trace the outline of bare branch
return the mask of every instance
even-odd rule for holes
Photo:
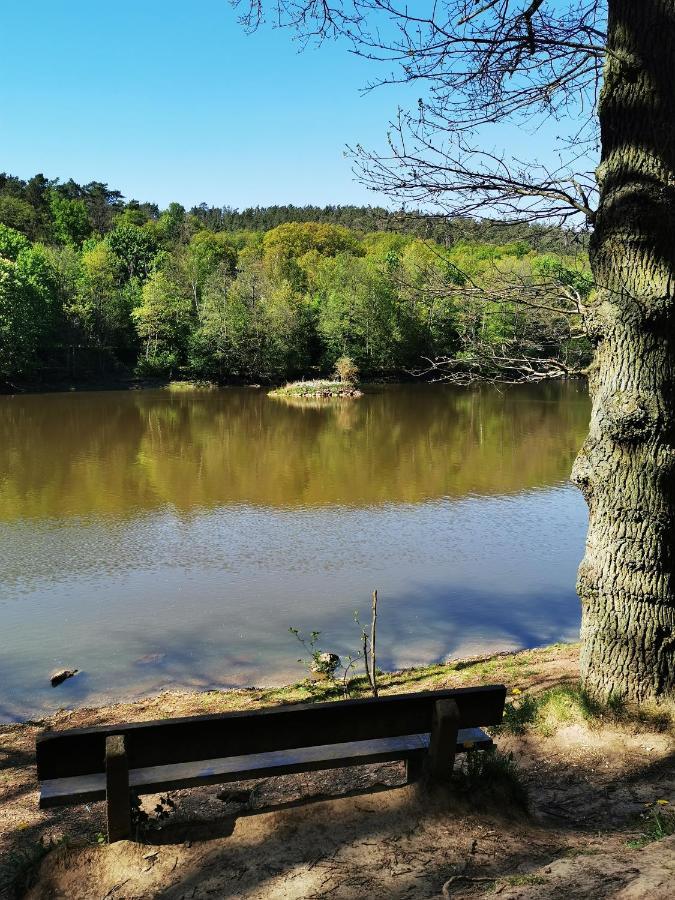
[[[390,71],[369,84],[366,89],[388,84],[419,83],[427,89],[415,112],[400,113],[391,125],[388,154],[358,147],[353,150],[356,175],[370,187],[400,202],[414,202],[453,216],[489,216],[521,221],[554,221],[588,228],[595,219],[594,153],[597,145],[596,106],[606,47],[606,0],[421,0],[413,6],[391,0],[269,0],[233,0],[248,28],[259,28],[265,8],[273,14],[276,27],[291,27],[302,40],[344,39],[354,54],[390,67]],[[546,165],[521,162],[502,153],[485,151],[485,135],[480,133],[481,150],[471,139],[472,132],[509,120],[535,130],[549,119],[561,123],[566,119],[570,124],[568,157],[550,171]]]
[[[467,358],[456,358],[442,357],[435,359],[426,359],[427,367],[409,371],[416,377],[424,377],[433,382],[448,382],[459,385],[466,386],[477,383],[510,384],[534,383],[549,380],[573,377],[583,377],[586,373],[586,369],[571,369],[558,359],[506,355],[488,352]],[[438,377],[429,378],[430,374]]]

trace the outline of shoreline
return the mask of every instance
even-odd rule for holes
[[[254,780],[172,791],[171,814],[137,842],[106,844],[103,803],[40,810],[35,779],[35,740],[41,731],[211,713],[338,697],[309,696],[307,683],[267,689],[171,692],[129,703],[61,711],[43,720],[0,726],[0,898],[68,896],[76,900],[112,895],[123,884],[126,897],[183,896],[186,886],[195,900],[209,900],[210,896],[332,898],[345,870],[361,885],[359,895],[433,897],[469,855],[473,880],[486,883],[481,898],[499,893],[511,900],[537,900],[546,884],[546,896],[600,896],[608,883],[632,882],[633,896],[670,897],[675,836],[659,841],[653,823],[670,822],[670,805],[675,799],[675,777],[669,764],[675,745],[673,718],[655,717],[644,710],[593,708],[579,689],[578,644],[561,644],[488,654],[382,674],[379,686],[382,694],[502,682],[509,687],[504,722],[492,731],[497,747],[494,766],[481,774],[463,763],[457,769],[450,794],[430,795],[406,784],[405,771],[397,762]],[[142,797],[144,812],[152,819],[161,795]],[[377,827],[378,841],[362,840]],[[337,864],[337,882],[325,881]],[[450,860],[440,871],[437,860]]]
[[[215,381],[203,379],[179,379],[148,378],[129,376],[128,377],[79,380],[32,381],[13,384],[0,381],[0,396],[20,396],[38,394],[65,393],[81,393],[107,391],[165,390],[175,392],[196,390],[245,389],[259,389],[267,392],[282,391],[288,382],[284,380],[267,382],[231,381]],[[363,379],[359,384],[366,386],[415,384],[429,384],[434,383],[405,376],[404,372],[399,376],[382,376],[370,379]],[[319,376],[308,375],[307,382],[319,380]],[[304,382],[291,382],[300,384]]]
[[[113,380],[33,383],[17,385],[0,385],[0,396],[21,396],[41,394],[106,392],[123,391],[164,390],[179,392],[183,390],[214,390],[230,388],[262,388],[262,384],[252,383],[223,383],[203,381],[150,379],[130,379]]]
[[[307,678],[288,684],[195,690],[165,689],[140,697],[117,697],[105,703],[89,705],[85,703],[11,721],[0,722],[0,735],[5,729],[77,727],[88,721],[126,721],[136,710],[144,720],[153,712],[158,719],[169,715],[174,716],[277,705],[341,700],[343,696],[340,682],[314,681]],[[379,673],[378,684],[381,694],[434,689],[441,680],[449,686],[459,686],[470,683],[487,683],[486,679],[502,681],[510,688],[520,686],[518,682],[532,673],[531,666],[536,663],[566,669],[577,665],[579,644],[561,642],[540,647],[503,651],[458,658],[444,662]],[[357,672],[351,683],[351,697],[369,696],[366,676]]]
[[[17,384],[0,383],[0,396],[23,396],[43,394],[157,390],[165,390],[169,392],[222,390],[231,389],[257,389],[269,392],[283,390],[284,383],[233,382],[223,382],[196,380],[133,378],[118,379],[108,379],[85,381],[49,381],[37,383],[32,382]],[[372,387],[398,385],[420,385],[429,386],[440,385],[460,388],[464,390],[484,386],[525,386],[533,384],[526,381],[518,383],[503,383],[478,380],[470,384],[456,384],[440,379],[428,380],[412,377],[405,377],[403,375],[394,377],[383,376],[371,379],[362,379],[358,385],[367,392]],[[537,382],[539,384],[573,381],[586,381],[584,374],[575,374],[565,378],[553,378]]]

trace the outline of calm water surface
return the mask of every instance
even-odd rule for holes
[[[359,644],[354,609],[366,616],[372,588],[380,590],[379,645],[381,666],[391,668],[493,649],[529,646],[577,637],[579,612],[574,586],[586,525],[584,500],[565,480],[587,427],[590,405],[582,384],[466,390],[434,385],[374,389],[358,401],[300,407],[269,398],[260,390],[106,392],[0,397],[0,715],[6,721],[64,706],[142,695],[165,688],[208,687],[272,683],[301,676],[297,648],[287,628],[321,629],[326,648],[345,653]],[[54,690],[48,683],[51,670],[76,666],[82,673]]]

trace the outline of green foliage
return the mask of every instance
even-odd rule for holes
[[[15,261],[18,257],[19,253],[28,249],[30,245],[28,240],[24,236],[14,229],[0,223],[0,258],[7,260]]]
[[[527,308],[499,295],[510,277],[555,293],[560,288],[584,301],[593,289],[586,264],[556,251],[572,239],[559,231],[464,221],[450,223],[356,207],[278,207],[239,211],[201,206],[188,211],[175,202],[162,212],[154,204],[129,201],[103,183],[59,183],[38,175],[28,181],[0,173],[0,259],[3,265],[0,292],[0,377],[20,379],[47,369],[73,377],[100,376],[111,369],[163,377],[274,383],[311,376],[314,381],[334,373],[339,359],[348,356],[365,378],[399,375],[425,367],[427,359],[478,360],[482,371],[494,375],[489,357],[501,354],[542,355],[579,369],[590,361],[592,346],[573,334],[579,323],[553,311]],[[532,248],[543,243],[546,254]]]
[[[55,191],[51,191],[49,195],[49,203],[53,224],[53,235],[56,242],[62,244],[72,244],[78,246],[90,235],[92,230],[87,207],[83,200],[67,199]]]
[[[641,815],[640,826],[642,833],[639,838],[627,842],[628,846],[634,849],[639,849],[650,843],[675,834],[675,813],[659,805],[658,800],[656,805],[651,806]]]
[[[429,217],[414,209],[404,213],[379,207],[363,207],[332,205],[320,207],[310,205],[299,207],[292,205],[249,208],[240,211],[229,207],[219,208],[203,204],[190,210],[191,216],[209,230],[234,232],[247,230],[267,231],[287,222],[305,223],[309,222],[341,225],[362,233],[402,236],[403,240],[412,236],[435,242],[445,247],[464,241],[502,245],[506,244],[517,245],[522,243],[546,251],[566,253],[573,247],[583,250],[585,237],[554,226],[461,218]]]
[[[561,258],[549,254],[545,254],[533,260],[532,267],[533,272],[543,278],[550,278],[565,286],[569,287],[576,291],[582,300],[587,300],[593,289],[593,281],[590,271],[586,267],[571,264]]]
[[[185,223],[186,213],[184,207],[178,203],[172,202],[159,219],[159,224],[160,230],[164,237],[169,241],[176,241],[180,236]]]
[[[469,751],[464,755],[460,768],[455,772],[454,779],[457,793],[471,799],[472,804],[496,804],[504,810],[517,811],[526,811],[528,804],[528,792],[512,753],[503,753],[496,749],[485,751]]]
[[[356,257],[346,254],[339,254],[333,258],[322,258],[317,270],[317,294],[314,299],[318,307],[318,331],[325,347],[324,364],[332,368],[339,357],[349,355],[363,372],[390,371],[395,368],[400,336],[399,318],[394,284],[374,259]]]
[[[235,275],[238,259],[237,251],[227,235],[201,230],[192,237],[187,249],[188,265],[194,269],[196,277],[203,283],[208,275],[222,267],[224,273],[231,277]]]
[[[124,285],[124,267],[122,262],[105,241],[87,243],[80,256],[74,291],[66,300],[65,310],[73,326],[84,335],[90,345],[98,348],[107,346],[114,341],[121,341],[123,334],[126,330],[133,301]]]
[[[267,232],[263,239],[263,251],[266,258],[297,258],[314,249],[322,256],[333,256],[341,252],[363,255],[363,251],[356,235],[343,226],[308,222],[295,222],[281,225]]]
[[[40,352],[48,346],[54,324],[54,308],[56,300],[56,281],[46,249],[40,245],[29,246],[27,242],[16,239],[7,228],[4,234],[0,231],[1,248],[17,256],[13,259],[0,255],[0,378],[9,379],[13,377],[31,375],[37,366]]]
[[[114,224],[117,229],[127,226],[141,227],[151,220],[147,210],[142,208],[138,202],[132,200],[123,211],[116,216]]]
[[[0,195],[0,224],[13,228],[27,235],[31,235],[35,229],[37,216],[33,206],[23,199],[9,195]]]
[[[339,381],[351,385],[357,383],[359,371],[358,367],[350,357],[346,356],[340,356],[335,364],[335,373]]]
[[[138,360],[137,370],[139,374],[169,377],[177,373],[178,364],[184,360],[193,319],[193,305],[190,296],[181,289],[181,285],[161,270],[153,274],[142,286],[140,304],[133,309],[131,313],[137,332],[143,343],[144,349]]]
[[[136,225],[121,225],[108,234],[106,241],[110,248],[122,262],[128,278],[137,277],[146,278],[149,273],[157,251],[157,245],[151,233]]]

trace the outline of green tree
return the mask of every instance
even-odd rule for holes
[[[290,282],[295,290],[304,290],[306,286],[300,261],[307,253],[315,253],[321,256],[333,257],[338,253],[350,253],[362,255],[363,251],[356,236],[346,228],[322,223],[308,222],[294,222],[283,224],[265,233],[262,241],[263,257],[267,271],[274,277],[284,279]]]
[[[80,245],[90,235],[92,230],[86,205],[83,200],[75,199],[68,199],[52,189],[49,193],[49,203],[52,220],[52,227],[54,238],[58,243]]]
[[[235,275],[238,254],[228,241],[226,236],[202,230],[195,234],[187,247],[177,253],[176,260],[179,270],[189,289],[197,319],[201,319],[202,296],[206,282],[217,273],[227,281]]]
[[[260,261],[254,259],[244,263],[238,278],[232,284],[219,277],[212,277],[205,288],[202,316],[199,326],[194,335],[191,353],[191,364],[195,373],[220,380],[228,378],[250,380],[259,377],[264,368],[264,350],[266,339],[262,301],[263,292],[267,289],[267,282]]]
[[[191,299],[165,272],[160,271],[154,273],[143,285],[140,304],[131,312],[139,336],[143,345],[143,353],[138,366],[140,373],[170,377],[177,373],[179,367],[185,360],[193,315]]]
[[[0,225],[0,377],[4,380],[31,375],[38,366],[40,353],[47,349],[52,332],[55,300],[55,283],[46,249],[38,244],[31,248],[23,236]]]
[[[259,373],[269,378],[289,378],[306,372],[310,362],[310,344],[312,325],[312,310],[302,294],[294,290],[290,282],[282,281],[279,285],[272,286],[263,300],[263,309],[266,325],[266,348],[264,372]]]
[[[128,342],[129,317],[133,298],[126,288],[123,263],[104,240],[88,244],[81,255],[75,293],[65,305],[67,314],[73,325],[81,331],[90,345],[100,350],[105,348],[112,349]]]
[[[106,183],[96,182],[91,182],[83,187],[82,192],[83,198],[87,206],[94,233],[102,235],[109,231],[116,216],[121,210],[123,205],[123,196],[119,191],[109,188]]]
[[[0,224],[0,256],[7,260],[16,261],[19,254],[29,248],[30,244],[27,238],[16,230],[3,224]]]
[[[413,367],[420,364],[421,358],[435,358],[454,354],[458,347],[457,320],[457,307],[460,302],[456,296],[456,289],[458,285],[457,270],[450,260],[448,252],[437,245],[413,239],[407,243],[395,257],[389,252],[387,261],[396,284],[399,301],[403,351],[405,365]]]
[[[318,275],[318,328],[326,346],[326,364],[331,370],[340,356],[348,356],[355,360],[360,370],[366,372],[395,369],[400,336],[399,320],[395,292],[392,282],[375,261],[338,253],[336,257],[323,260]]]
[[[135,200],[131,200],[126,205],[123,210],[117,213],[114,220],[115,228],[120,228],[126,226],[143,227],[151,218],[148,209],[141,206],[139,202]]]
[[[165,240],[172,242],[176,242],[181,238],[186,222],[186,212],[183,206],[173,201],[161,215],[158,223],[160,232]]]
[[[123,225],[114,228],[106,237],[107,245],[121,261],[127,278],[146,278],[150,273],[157,251],[157,245],[152,235],[141,227],[134,225]]]
[[[0,223],[17,230],[29,236],[34,236],[36,224],[36,213],[32,206],[26,201],[16,196],[0,194]]]
[[[205,287],[201,320],[193,342],[192,365],[200,373],[219,378],[229,377],[245,380],[272,380],[302,371],[309,361],[308,343],[310,311],[302,296],[294,290],[288,280],[274,281],[269,278],[260,259],[250,258],[240,262],[240,271],[236,280],[231,282],[220,275],[212,276]]]

